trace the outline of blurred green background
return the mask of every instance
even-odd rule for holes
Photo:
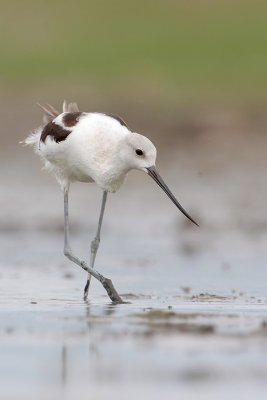
[[[267,86],[267,2],[258,0],[251,1],[241,0],[191,0],[127,1],[119,0],[79,1],[1,0],[0,24],[1,28],[0,43],[1,48],[0,81],[2,91],[27,90],[34,88],[51,90],[76,88],[77,92],[87,94],[91,89],[105,94],[114,92],[148,96],[164,102],[169,95],[171,101],[180,98],[192,101],[205,98],[222,100],[233,99],[248,101],[265,98]]]

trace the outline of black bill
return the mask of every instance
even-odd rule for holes
[[[154,180],[163,190],[168,196],[171,200],[182,213],[191,221],[196,225],[199,226],[189,215],[186,211],[177,200],[170,190],[161,177],[157,171],[155,167],[148,167],[150,168],[146,168],[150,177],[154,179]]]

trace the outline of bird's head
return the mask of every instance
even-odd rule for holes
[[[130,133],[125,136],[122,144],[120,150],[120,157],[122,161],[128,170],[135,169],[147,172],[145,168],[155,165],[156,158],[157,152],[155,147],[151,141],[147,138],[137,133]]]
[[[121,162],[123,162],[127,170],[136,169],[147,173],[161,188],[167,195],[180,211],[191,221],[195,224],[198,225],[189,215],[177,200],[161,177],[156,169],[155,165],[156,161],[157,151],[155,147],[151,141],[147,138],[137,133],[130,133],[124,138],[124,142],[120,149],[120,156]]]

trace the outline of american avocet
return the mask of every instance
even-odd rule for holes
[[[102,275],[94,269],[96,254],[99,246],[102,221],[108,192],[116,192],[124,182],[126,176],[130,170],[135,169],[145,172],[160,186],[179,210],[190,220],[197,225],[176,199],[155,168],[156,154],[156,148],[148,138],[137,133],[132,132],[121,118],[114,115],[94,112],[90,113],[80,112],[76,103],[69,103],[63,102],[63,113],[58,112],[53,106],[42,107],[45,112],[44,119],[44,126],[40,127],[26,138],[25,144],[34,146],[34,151],[45,161],[45,168],[54,173],[64,193],[64,254],[72,261],[89,273],[84,291],[84,300],[88,297],[91,275],[101,282],[113,302],[123,302],[113,285],[112,281]],[[103,191],[102,203],[96,236],[91,243],[91,256],[89,265],[74,255],[70,247],[69,238],[68,194],[70,183],[75,181],[86,182],[95,182]]]

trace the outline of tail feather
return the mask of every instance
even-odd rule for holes
[[[51,105],[48,103],[46,103],[47,107],[49,107],[50,111],[51,109],[51,115],[52,113],[55,117],[59,115],[61,113]]]
[[[46,124],[50,122],[59,115],[60,115],[61,112],[60,112],[51,105],[47,103],[46,102],[46,106],[40,105],[42,104],[37,103],[39,107],[43,108],[42,109],[45,113],[43,117],[43,121],[45,125]],[[77,103],[74,102],[68,103],[65,101],[63,103],[63,112],[78,112],[79,110]]]
[[[32,146],[34,149],[35,153],[39,154],[39,144],[42,131],[42,128],[37,128],[35,131],[30,133],[24,140],[19,143],[23,145],[24,146]]]
[[[79,112],[79,109],[77,103],[75,102],[67,103],[64,99],[63,106],[63,112]]]
[[[46,113],[43,116],[43,123],[46,124],[52,121],[55,117],[59,115],[60,113],[47,103],[47,107],[44,106],[38,103],[36,104]]]

